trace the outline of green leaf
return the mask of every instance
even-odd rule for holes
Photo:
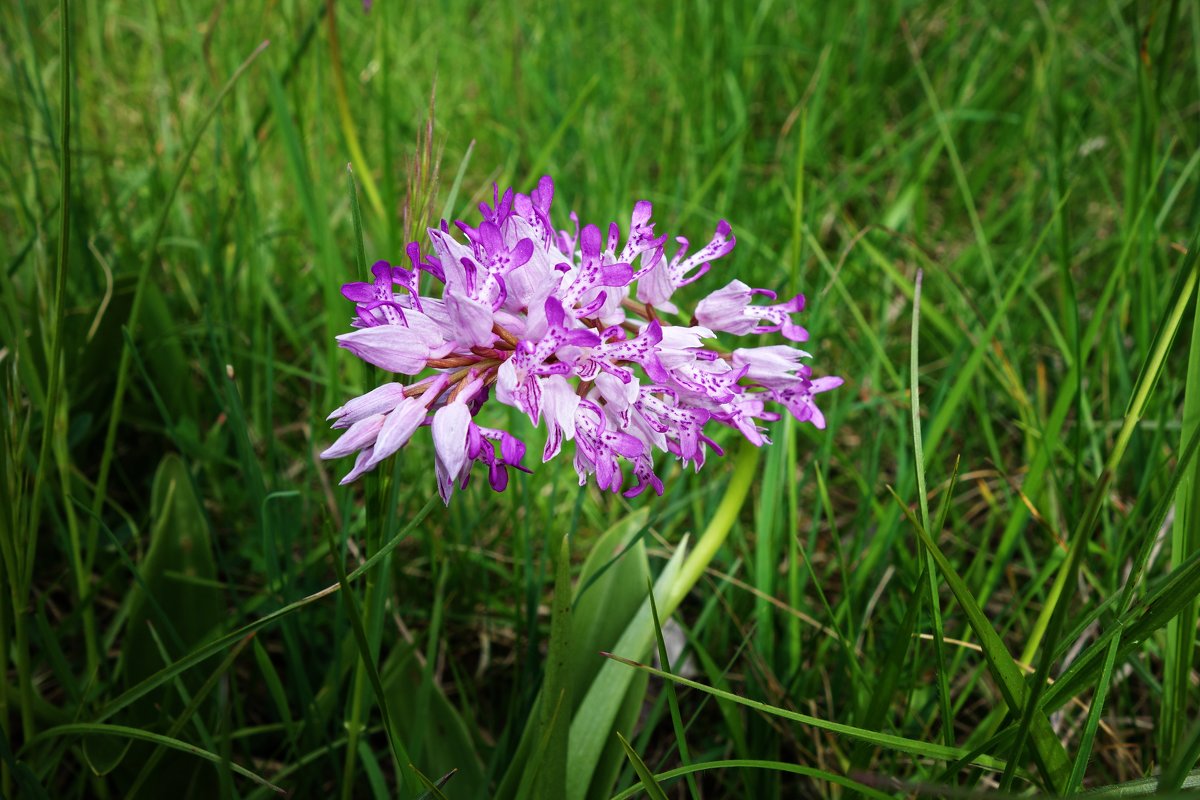
[[[571,641],[566,672],[569,719],[573,716],[591,682],[604,664],[600,651],[612,649],[628,623],[640,609],[643,587],[649,576],[649,566],[641,538],[646,528],[649,510],[642,508],[623,518],[606,530],[592,545],[581,569],[574,595],[571,626]],[[493,800],[510,800],[529,796],[535,771],[531,761],[536,746],[546,735],[539,727],[539,697]]]
[[[919,337],[923,272],[918,270],[915,281],[910,339],[910,407],[915,467],[920,513],[920,523],[925,530],[936,536],[942,529],[957,476],[958,466],[957,462],[939,514],[938,526],[931,528],[926,481],[926,467],[920,411],[919,362]],[[927,586],[932,624],[938,695],[942,721],[942,732],[946,745],[954,745],[953,714],[944,648],[944,636],[939,595],[932,556],[926,552],[922,572],[928,579]]]
[[[447,800],[447,796],[440,789],[447,784],[447,782],[457,774],[455,769],[445,774],[435,783],[414,767],[414,770],[419,780],[428,789],[417,800]]]
[[[558,800],[565,795],[568,748],[572,701],[567,667],[571,651],[571,616],[572,596],[569,537],[564,534],[561,539],[557,563],[550,637],[543,685],[539,705],[539,726],[546,744],[534,761],[537,776],[534,783],[534,797],[546,800]]]
[[[572,616],[572,640],[567,671],[570,681],[569,691],[572,698],[572,713],[578,707],[588,687],[604,663],[598,651],[611,649],[642,604],[644,587],[650,574],[644,546],[640,538],[647,526],[648,510],[642,507],[607,529],[591,547],[580,572]]]
[[[347,172],[348,191],[354,231],[355,251],[357,273],[361,281],[368,274],[366,254],[365,255],[363,228],[361,213],[352,165],[347,163]]]
[[[571,723],[570,732],[570,749],[566,800],[583,800],[587,796],[606,741],[610,739],[619,710],[630,688],[634,674],[611,662],[605,662],[589,687]],[[626,627],[613,650],[642,659],[647,655],[654,639],[650,603],[647,599]],[[687,547],[686,536],[656,581],[653,593],[660,604],[665,601],[679,573]]]
[[[597,760],[597,764],[587,795],[587,800],[607,800],[611,793],[627,761],[619,741],[613,736],[606,741]],[[630,684],[614,718],[611,730],[632,732],[644,711],[650,676],[638,673]]]

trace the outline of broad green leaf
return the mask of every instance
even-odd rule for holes
[[[589,687],[571,723],[570,736],[570,751],[566,800],[583,800],[587,797],[606,742],[610,740],[618,713],[632,682],[633,673],[610,661],[605,662]],[[654,635],[650,603],[647,598],[626,628],[612,651],[630,657],[645,658],[653,642]],[[654,584],[656,601],[663,605],[673,587],[683,561],[687,546],[686,536]],[[598,787],[605,793],[609,787]]]
[[[587,800],[607,800],[613,789],[627,760],[619,740],[613,735],[605,743],[598,759],[595,772],[588,790]],[[612,725],[612,731],[633,731],[645,707],[649,676],[639,673],[630,684],[618,709]]]
[[[571,653],[572,597],[569,536],[562,535],[557,561],[550,637],[539,711],[539,725],[545,744],[535,761],[537,773],[534,784],[534,797],[546,800],[559,800],[565,793],[571,701],[568,662]]]
[[[578,578],[571,615],[571,647],[567,655],[567,695],[571,702],[569,717],[573,716],[590,684],[603,665],[602,651],[612,649],[640,606],[645,584],[649,577],[649,568],[644,546],[639,538],[645,529],[649,511],[643,508],[623,518],[604,532],[591,546]],[[531,790],[533,773],[530,760],[543,736],[534,721],[539,719],[540,696],[530,715],[531,722],[525,726],[516,751],[495,795],[493,800],[511,800],[528,796]]]
[[[599,651],[611,649],[642,604],[647,580],[650,574],[645,549],[641,541],[633,542],[644,532],[648,518],[648,510],[642,507],[611,527],[591,546],[578,579],[575,602],[572,614],[572,642],[567,669],[573,712],[578,708],[588,687],[604,663]]]

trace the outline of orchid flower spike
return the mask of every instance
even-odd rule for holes
[[[429,248],[414,241],[405,247],[409,268],[377,261],[370,281],[346,284],[341,291],[356,306],[350,332],[338,336],[338,344],[368,363],[393,373],[421,377],[414,384],[388,383],[349,401],[330,415],[334,428],[345,430],[321,458],[358,457],[342,483],[353,481],[404,447],[423,426],[431,428],[438,491],[445,502],[468,483],[474,465],[481,462],[495,491],[506,489],[509,468],[521,470],[526,447],[512,432],[478,424],[479,415],[491,400],[515,408],[547,432],[542,461],[554,459],[570,441],[581,486],[593,476],[600,487],[634,497],[649,487],[661,496],[664,485],[654,470],[654,454],[661,451],[699,470],[709,454],[723,454],[711,436],[716,428],[730,427],[758,447],[768,442],[762,423],[780,418],[772,404],[821,429],[826,423],[813,398],[843,384],[838,376],[813,377],[807,352],[783,343],[723,350],[716,346],[717,332],[739,337],[777,333],[793,342],[807,342],[810,333],[792,319],[805,308],[803,294],[776,304],[755,304],[756,295],[775,301],[775,292],[733,280],[699,301],[691,325],[669,324],[662,315],[679,313],[672,297],[678,289],[700,279],[737,244],[730,226],[722,219],[709,243],[688,256],[689,241],[677,237],[674,255],[664,256],[667,237],[656,235],[650,202],[635,203],[624,241],[618,224],[581,226],[572,212],[573,230],[555,230],[550,215],[555,183],[545,176],[529,195],[495,189],[493,204],[481,204],[480,224],[455,223],[466,243],[455,237],[446,223],[429,230]],[[422,272],[439,290],[421,293]]]

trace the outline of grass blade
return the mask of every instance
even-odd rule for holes
[[[1189,710],[1195,700],[1190,678],[1194,670],[1197,621],[1200,616],[1200,602],[1194,600],[1168,627],[1164,661],[1162,724],[1161,732],[1164,760],[1173,767],[1176,745],[1183,735],[1186,721],[1194,716]],[[1200,551],[1200,470],[1194,462],[1176,492],[1176,520],[1171,537],[1170,566],[1175,570],[1190,554]],[[1180,442],[1186,441],[1200,429],[1200,311],[1194,311],[1186,379]],[[1192,254],[1200,245],[1200,238],[1191,243]]]
[[[849,789],[873,800],[892,800],[893,796],[849,778],[823,770],[786,762],[746,759],[731,759],[698,763],[660,773],[654,776],[657,781],[663,782],[679,777],[712,770],[735,769],[754,769],[771,770],[820,780]],[[643,790],[640,782],[613,797],[612,800],[630,800]]]
[[[349,583],[342,560],[335,556],[332,560],[337,576],[341,594],[347,606],[347,613],[359,652],[361,666],[366,672],[384,723],[384,727],[396,764],[400,766],[403,783],[412,793],[418,788],[413,784],[412,777],[404,767],[411,767],[411,763],[395,725],[363,621],[363,613],[356,596],[349,588]],[[332,552],[337,552],[332,526],[326,528]]]
[[[923,272],[918,270],[914,285],[913,310],[910,344],[910,404],[913,444],[921,524],[931,537],[941,531],[941,525],[931,529],[929,514],[920,408],[919,369],[919,337],[922,281]],[[946,664],[943,628],[935,565],[932,555],[926,550],[923,572],[927,576],[930,612],[934,633],[933,638],[938,695],[942,720],[942,733],[945,743],[952,746],[954,742],[954,721]],[[954,482],[953,477],[942,511],[948,510],[948,499],[952,494]]]
[[[607,657],[624,665],[731,702],[771,715],[814,727],[876,746],[924,758],[946,761],[953,761],[967,754],[965,750],[874,731],[827,720],[777,707],[705,685],[611,653],[605,653]],[[1003,762],[985,755],[981,755],[971,759],[971,763],[990,769],[1003,769]]]
[[[972,629],[979,639],[988,666],[1000,689],[1006,703],[1011,709],[1023,708],[1027,697],[1027,689],[1022,673],[1001,639],[976,602],[973,595],[944,554],[904,504],[893,492],[893,495],[921,539],[965,614]],[[1039,714],[1032,722],[1032,733],[1036,760],[1047,781],[1056,791],[1060,791],[1069,774],[1070,763],[1062,746],[1044,714]]]
[[[623,735],[618,731],[616,735],[640,780],[642,788],[651,800],[667,800],[666,794],[644,762],[634,749],[630,745]]]
[[[193,755],[219,766],[222,762],[222,757],[211,752],[171,737],[121,725],[94,723],[73,723],[56,726],[41,732],[26,744],[26,749],[38,743],[61,737],[103,736],[124,737],[134,740],[147,742]],[[238,764],[231,764],[230,768],[236,773],[280,794],[286,794],[283,789]]]

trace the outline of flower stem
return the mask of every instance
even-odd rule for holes
[[[29,742],[36,733],[33,706],[33,691],[29,653],[29,643],[22,603],[14,599],[12,614],[15,642],[15,664],[17,672],[19,695],[21,703],[21,716],[24,741]]]
[[[515,349],[519,343],[518,338],[498,323],[493,324],[493,332],[497,334],[503,341]]]
[[[735,466],[733,475],[715,514],[696,543],[695,547],[685,560],[675,581],[670,588],[660,612],[661,617],[665,618],[673,613],[702,576],[725,540],[746,501],[757,470],[759,448],[742,441]]]
[[[8,629],[9,619],[7,594],[0,591],[0,662],[7,672],[8,636]],[[7,680],[0,687],[0,728],[4,729],[0,735],[9,736],[8,727],[9,718]],[[12,779],[7,761],[0,762],[0,795],[7,797],[12,796]]]

